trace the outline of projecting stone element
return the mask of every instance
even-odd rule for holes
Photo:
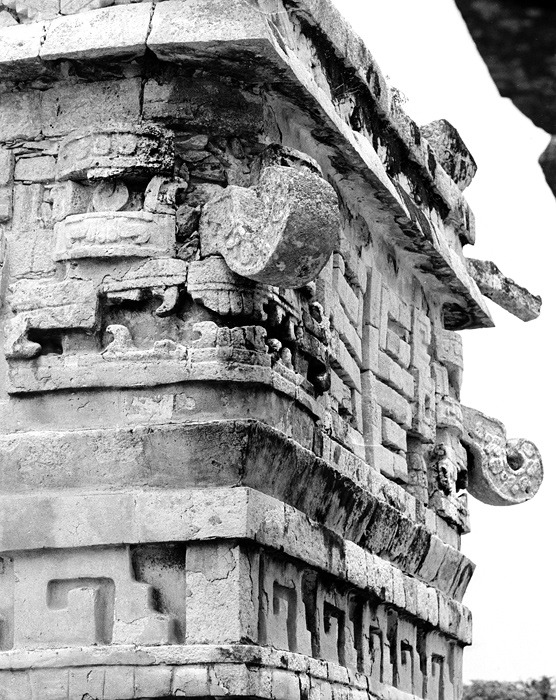
[[[152,587],[132,579],[129,550],[119,547],[85,554],[78,549],[55,555],[46,566],[39,553],[20,559],[14,569],[14,575],[26,582],[18,591],[14,603],[17,616],[30,605],[39,612],[36,619],[29,619],[14,630],[14,643],[17,647],[42,648],[118,643],[123,644],[167,644],[173,642],[173,619],[157,612],[152,601]]]
[[[55,225],[56,247],[53,258],[58,261],[87,258],[132,257],[159,257],[172,255],[175,241],[175,228],[174,217],[140,211],[136,212],[118,212],[71,215]]]
[[[441,119],[420,127],[421,132],[430,145],[440,164],[462,191],[470,184],[476,174],[477,168],[475,161],[458,132],[447,120]]]
[[[148,292],[153,296],[162,296],[163,302],[156,311],[156,315],[163,316],[169,314],[174,310],[178,300],[179,292],[179,287],[186,284],[188,266],[184,261],[169,258],[165,259],[149,260],[129,270],[119,279],[107,278],[103,284],[103,290],[108,300],[114,304],[130,301],[140,301]]]
[[[541,297],[533,294],[503,274],[493,262],[467,258],[467,264],[468,270],[480,289],[481,293],[512,314],[524,321],[536,320],[540,313],[542,301]]]
[[[57,179],[62,180],[70,179],[75,180],[111,178],[118,177],[147,176],[171,171],[173,167],[173,141],[169,132],[153,125],[142,127],[123,127],[72,133],[60,145],[57,170]]]
[[[505,427],[500,421],[486,416],[477,410],[462,406],[464,419],[464,433],[463,440],[467,447],[471,456],[471,462],[469,468],[469,492],[477,499],[490,505],[512,505],[524,502],[532,498],[537,492],[542,482],[543,474],[542,460],[538,449],[532,442],[522,439],[513,439],[507,440]]]
[[[63,329],[76,329],[91,330],[96,326],[97,296],[92,282],[77,280],[69,280],[62,282],[27,280],[22,280],[11,286],[10,306],[17,315],[6,323],[7,333],[6,356],[11,358],[20,357],[33,357],[41,352],[40,336],[37,337],[37,343],[29,339],[29,331],[47,331]]]
[[[340,222],[336,195],[332,187],[317,175],[309,171],[280,166],[273,166],[263,169],[257,186],[250,188],[230,186],[206,205],[200,221],[201,251],[202,256],[221,253],[231,270],[244,277],[284,288],[298,288],[314,279],[325,265],[338,239]]]

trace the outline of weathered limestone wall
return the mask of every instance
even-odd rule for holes
[[[461,193],[474,174],[474,162],[452,126],[443,121],[421,131],[400,109],[368,51],[327,2],[172,0],[92,9],[62,2],[7,5],[0,34],[0,186],[2,323],[0,418],[0,698],[4,700],[130,700],[136,698],[231,696],[265,698],[460,698],[462,649],[471,642],[471,617],[462,600],[474,566],[460,551],[460,536],[469,530],[467,491],[494,505],[516,504],[533,496],[543,478],[540,457],[532,442],[507,440],[502,424],[460,404],[462,352],[459,330],[492,325],[481,291],[529,319],[538,314],[540,301],[501,275],[485,276],[483,260],[467,265],[462,246],[474,241],[473,216]]]

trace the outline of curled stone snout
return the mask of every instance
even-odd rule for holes
[[[530,500],[539,490],[543,477],[542,459],[538,449],[531,441],[524,439],[507,439],[504,425],[498,420],[488,417],[474,409],[463,407],[464,435],[463,440],[466,445],[470,457],[468,490],[475,498],[489,505],[514,505]]]
[[[299,169],[281,166],[264,167],[256,187],[230,186],[206,205],[200,224],[202,256],[220,254],[235,273],[260,282],[284,288],[298,288],[315,279],[330,257],[337,239],[340,225],[337,197],[333,188],[321,177],[308,169]]]

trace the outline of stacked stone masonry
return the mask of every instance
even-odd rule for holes
[[[462,194],[477,167],[454,128],[443,120],[420,130],[404,113],[368,51],[327,0],[175,0],[127,4],[49,0],[4,0],[0,5],[0,253],[2,336],[0,402],[0,700],[124,700],[178,696],[300,699],[460,700],[462,651],[471,641],[471,617],[462,600],[475,566],[460,552],[460,537],[469,531],[468,492],[492,505],[510,505],[532,498],[542,479],[541,457],[531,441],[507,439],[503,424],[459,403],[463,365],[460,330],[493,325],[482,295],[497,283],[494,299],[527,320],[538,315],[541,301],[497,272],[496,282],[484,278],[484,261],[466,261],[462,248],[475,240],[473,216]]]

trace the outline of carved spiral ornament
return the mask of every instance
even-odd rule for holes
[[[464,423],[464,440],[471,456],[469,468],[469,492],[477,499],[490,505],[514,505],[530,500],[539,490],[543,477],[542,459],[538,449],[531,441],[524,439],[507,439],[504,426],[501,422],[486,416],[474,409],[463,407]]]

